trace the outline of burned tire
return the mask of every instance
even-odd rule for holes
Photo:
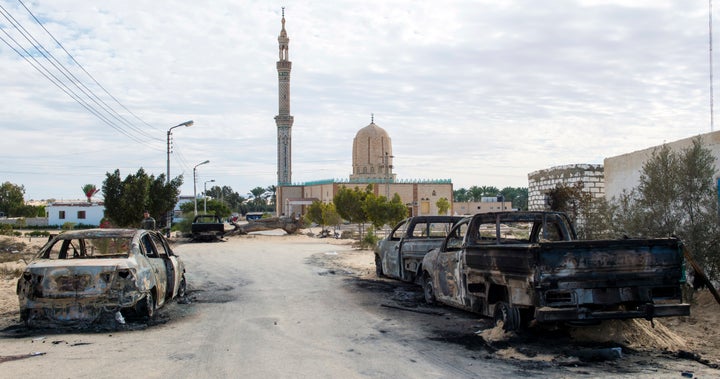
[[[494,318],[496,326],[502,324],[502,328],[506,331],[514,331],[520,328],[521,321],[520,313],[518,308],[510,306],[507,302],[498,302],[495,306]]]
[[[156,304],[154,296],[151,290],[143,299],[139,301],[136,307],[136,310],[139,316],[147,318],[148,320],[152,320],[155,316]]]
[[[384,275],[382,267],[382,263],[381,258],[377,255],[375,255],[375,259],[376,275],[379,279],[380,278],[384,277]]]
[[[30,327],[30,310],[26,309],[22,309],[20,312],[20,318],[23,323],[25,327]]]
[[[424,298],[427,304],[436,304],[436,298],[434,292],[434,287],[432,282],[432,278],[428,275],[424,274],[422,278],[422,286],[423,290]]]
[[[187,284],[186,279],[184,274],[183,274],[180,281],[177,293],[177,297],[179,298],[183,298],[186,296],[187,292]]]

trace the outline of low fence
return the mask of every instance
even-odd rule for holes
[[[0,219],[0,224],[7,224],[11,225],[15,227],[48,227],[48,218],[44,217],[38,217],[28,218],[18,217],[16,218],[4,218]]]

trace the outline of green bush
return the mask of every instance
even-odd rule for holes
[[[190,233],[191,231],[192,222],[194,218],[194,213],[184,213],[181,221],[172,225],[172,230],[175,231],[179,231],[182,233],[187,234],[185,233]]]
[[[377,244],[379,240],[379,239],[373,230],[369,230],[360,242],[360,247],[363,249],[374,249]]]
[[[7,235],[9,236],[14,235],[13,230],[13,226],[10,224],[0,224],[0,235]]]
[[[42,231],[38,230],[34,230],[26,233],[26,236],[31,237],[46,237],[50,236],[50,233],[48,231],[44,230]]]
[[[66,231],[74,229],[75,225],[75,223],[71,222],[66,222],[62,225],[61,229]]]

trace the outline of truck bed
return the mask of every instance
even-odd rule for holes
[[[465,261],[470,289],[473,273],[486,273],[477,277],[486,277],[488,272],[495,283],[508,283],[527,280],[536,293],[528,297],[516,297],[515,306],[538,304],[534,317],[540,322],[561,320],[627,318],[678,315],[689,315],[689,305],[683,303],[679,284],[685,281],[681,245],[677,239],[668,238],[664,239],[640,239],[544,242],[531,244],[485,245],[470,247],[466,250]],[[524,298],[528,304],[522,304]]]

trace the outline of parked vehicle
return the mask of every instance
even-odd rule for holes
[[[185,296],[186,284],[184,263],[173,252],[162,234],[155,231],[135,229],[91,229],[64,232],[50,239],[26,268],[16,284],[20,308],[20,318],[29,326],[44,324],[89,324],[108,314],[122,324],[126,316],[138,315],[150,319],[154,317],[155,311],[173,298]]]
[[[258,220],[262,218],[264,214],[264,212],[249,212],[247,213],[246,213],[245,217],[247,221],[253,221]]]
[[[427,252],[440,246],[454,225],[464,217],[458,216],[414,216],[406,219],[397,224],[386,238],[378,242],[375,251],[375,260],[377,277],[385,276],[409,282],[415,282],[420,276],[420,269],[423,258]]]
[[[439,248],[427,254],[423,261],[423,289],[426,301],[431,304],[436,301],[492,317],[507,330],[513,330],[525,325],[532,320],[539,322],[567,322],[586,323],[612,319],[647,318],[689,315],[689,304],[683,303],[681,285],[685,282],[682,242],[674,238],[647,239],[599,240],[578,241],[571,222],[565,214],[556,212],[502,212],[476,215],[457,224]]]
[[[191,235],[193,240],[200,240],[209,241],[223,238],[225,233],[225,224],[218,216],[212,215],[198,215],[195,216],[191,225]]]

